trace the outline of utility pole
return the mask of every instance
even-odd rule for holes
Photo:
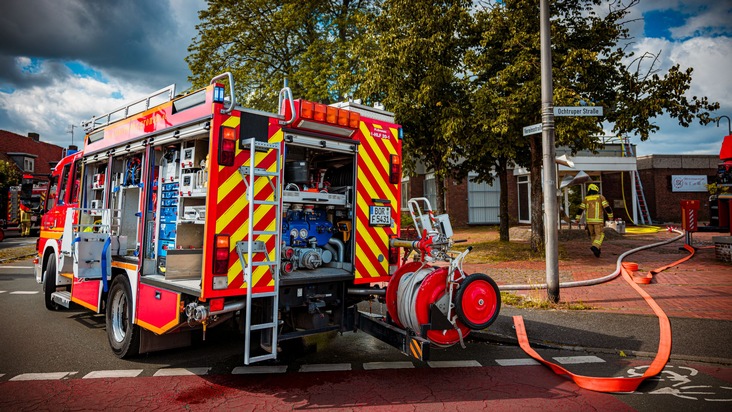
[[[550,15],[548,0],[540,0],[541,89],[542,105],[542,139],[543,161],[543,182],[544,220],[547,294],[550,301],[555,303],[559,301],[558,236],[558,212],[556,192],[555,149],[555,130],[553,108],[553,85],[550,28]]]
[[[75,126],[77,125],[71,124],[69,130],[66,132],[71,134],[71,146],[74,146],[74,128],[78,126]]]

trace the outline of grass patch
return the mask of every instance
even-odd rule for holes
[[[501,304],[521,309],[559,310],[590,310],[594,308],[581,302],[565,302],[553,303],[546,299],[532,299],[525,296],[516,294],[509,292],[501,292]]]
[[[0,260],[7,261],[9,262],[13,260],[24,258],[28,256],[36,253],[36,249],[35,245],[24,245],[26,246],[8,248],[4,249],[0,249]]]
[[[536,252],[532,252],[529,242],[512,242],[488,241],[469,244],[474,247],[469,255],[469,263],[490,263],[512,261],[525,261],[532,262],[545,260],[545,251],[543,248]],[[559,257],[560,260],[566,260],[567,254],[564,246],[560,244],[558,247]],[[463,247],[463,245],[459,244],[455,246]]]

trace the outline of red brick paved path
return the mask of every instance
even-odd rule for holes
[[[711,237],[725,235],[717,233],[693,233],[692,245],[697,248],[695,256],[689,260],[656,275],[650,285],[641,285],[658,303],[670,317],[702,318],[724,320],[732,320],[732,264],[722,262],[716,259]],[[610,274],[615,270],[618,257],[628,250],[675,237],[674,233],[660,232],[652,235],[627,235],[606,240],[602,249],[602,255],[599,259],[594,257],[589,249],[589,242],[585,239],[560,242],[570,258],[559,262],[560,281],[584,280],[602,277]],[[564,302],[580,302],[601,311],[629,314],[654,314],[644,301],[620,276],[606,283],[586,287],[564,288],[560,289],[560,300]],[[527,283],[526,278],[536,283],[546,283],[545,262],[511,262],[484,264],[467,264],[463,267],[470,273],[483,272],[492,276],[499,285],[504,284]],[[689,254],[683,248],[683,239],[666,245],[638,252],[627,257],[625,262],[636,262],[644,273],[671,263]],[[546,290],[531,290],[515,292],[540,299],[546,297]],[[516,270],[525,270],[526,276],[516,276]],[[510,271],[513,276],[505,276],[505,271]]]

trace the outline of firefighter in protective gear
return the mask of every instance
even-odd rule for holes
[[[604,219],[603,210],[608,216],[609,220],[613,220],[613,211],[605,197],[599,194],[599,187],[595,184],[588,185],[588,194],[580,205],[581,212],[575,217],[578,222],[585,213],[586,226],[589,231],[590,236],[592,240],[592,245],[590,248],[595,256],[599,258],[601,253],[601,246],[604,239]]]
[[[25,205],[21,203],[20,208],[20,235],[23,237],[30,235],[31,219],[31,212],[30,208]]]

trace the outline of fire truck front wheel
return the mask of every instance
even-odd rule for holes
[[[113,281],[108,295],[106,307],[106,328],[110,345],[115,355],[120,358],[125,358],[137,355],[139,351],[140,343],[140,331],[139,326],[133,324],[132,305],[132,297],[130,285],[127,277],[123,275],[118,275]]]
[[[56,262],[55,255],[49,256],[45,271],[43,275],[43,286],[45,306],[49,310],[56,311],[60,309],[60,306],[52,300],[52,295],[56,290]]]

